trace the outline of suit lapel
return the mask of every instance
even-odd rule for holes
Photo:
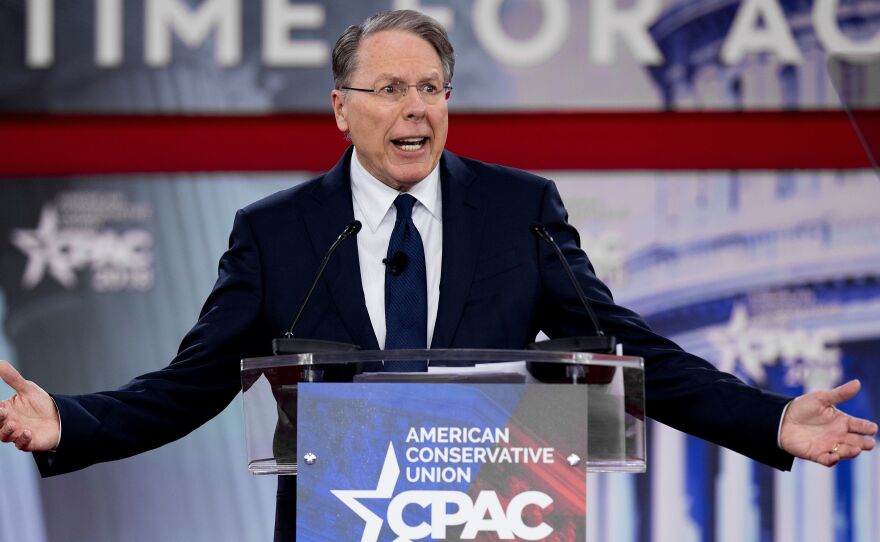
[[[443,205],[443,249],[438,310],[432,342],[432,348],[447,348],[451,346],[472,281],[479,253],[484,223],[486,198],[473,186],[474,174],[455,154],[445,151],[441,163],[441,186]]]
[[[322,279],[352,340],[365,349],[378,349],[378,345],[366,307],[360,272],[356,239],[350,238],[340,245],[328,264]],[[314,205],[304,212],[306,226],[318,263],[347,224],[354,220],[350,182],[349,166],[352,152],[350,147],[342,158],[313,189],[312,194]]]

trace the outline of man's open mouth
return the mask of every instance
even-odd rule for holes
[[[426,143],[428,138],[424,137],[420,138],[416,137],[412,138],[392,139],[392,143],[402,150],[408,152],[413,152],[419,150]]]

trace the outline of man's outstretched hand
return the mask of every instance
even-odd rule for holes
[[[0,401],[0,442],[12,442],[22,451],[47,451],[53,449],[58,443],[60,435],[60,425],[59,416],[53,400],[44,390],[31,381],[26,381],[8,361],[0,360],[0,378],[16,392],[9,400]]]
[[[828,466],[833,466],[842,459],[852,459],[860,453],[874,448],[875,443],[872,437],[879,430],[876,423],[850,416],[835,408],[836,405],[852,398],[859,392],[861,385],[858,380],[853,380],[829,391],[816,391],[798,397],[791,402],[785,414],[782,424],[780,442],[783,449],[792,455]]]

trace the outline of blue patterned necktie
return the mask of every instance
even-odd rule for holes
[[[412,209],[417,199],[408,194],[400,194],[394,202],[397,211],[396,222],[389,241],[385,279],[385,300],[386,334],[385,349],[419,349],[427,347],[427,290],[425,257],[422,239],[412,220]],[[390,360],[385,363],[385,371],[406,372],[427,371],[427,361],[396,361]]]

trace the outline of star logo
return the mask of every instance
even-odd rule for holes
[[[399,465],[394,450],[393,444],[389,443],[385,459],[376,489],[372,490],[334,490],[330,491],[365,522],[365,528],[360,542],[377,542],[384,520],[361,503],[358,499],[391,499],[400,473]]]
[[[46,272],[64,286],[71,289],[77,282],[71,257],[69,244],[65,238],[64,232],[58,230],[59,215],[56,208],[52,206],[43,207],[37,228],[33,230],[21,229],[12,230],[11,242],[26,254],[28,259],[22,281],[23,287],[32,288],[41,281]]]
[[[784,384],[788,386],[804,386],[806,390],[831,388],[842,379],[841,349],[836,345],[840,342],[839,332],[828,328],[787,328],[779,324],[761,322],[757,325],[753,323],[746,306],[737,303],[733,308],[728,325],[708,331],[707,340],[718,350],[718,369],[733,373],[737,371],[758,385],[767,385],[768,375],[766,368],[781,363],[785,369]]]

